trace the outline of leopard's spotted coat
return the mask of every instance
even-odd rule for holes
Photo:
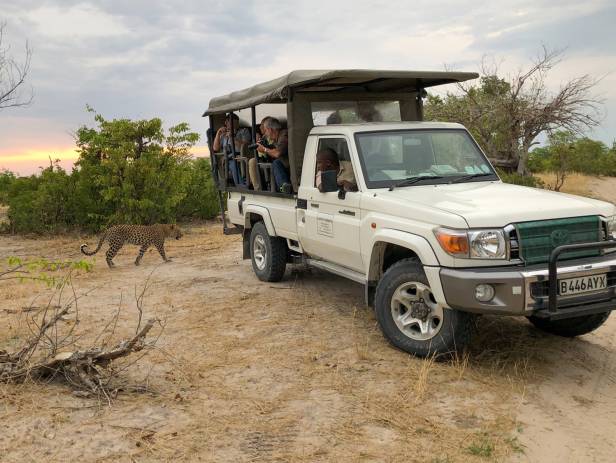
[[[118,225],[108,228],[101,237],[97,247],[94,251],[87,251],[87,244],[82,244],[80,249],[83,254],[90,256],[96,254],[102,246],[106,239],[109,243],[110,247],[106,253],[106,262],[110,268],[114,267],[112,260],[125,243],[131,244],[140,246],[139,254],[135,261],[135,265],[139,265],[144,254],[150,246],[155,246],[158,251],[165,262],[169,261],[165,254],[164,245],[165,238],[172,237],[179,240],[182,236],[180,228],[174,224],[156,224],[154,225]]]

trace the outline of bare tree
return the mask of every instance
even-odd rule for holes
[[[496,165],[528,175],[528,162],[529,150],[538,143],[536,138],[543,132],[551,133],[556,130],[566,130],[577,134],[600,124],[602,117],[601,111],[603,100],[593,95],[593,91],[600,79],[586,74],[567,81],[555,92],[550,91],[546,80],[550,71],[562,61],[563,50],[552,51],[544,47],[528,68],[505,78],[501,77],[500,64],[483,58],[480,68],[481,78],[480,83],[458,83],[460,95],[449,94],[443,99],[434,96],[428,100],[427,117],[461,122],[471,130]]]
[[[33,93],[31,87],[28,92],[25,87],[27,77],[30,70],[32,51],[27,41],[25,45],[25,56],[22,62],[17,61],[10,53],[10,46],[4,44],[4,30],[7,24],[0,22],[0,109],[14,107],[27,106],[33,101]]]

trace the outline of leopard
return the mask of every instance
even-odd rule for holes
[[[150,246],[155,246],[164,262],[172,261],[166,255],[164,248],[164,242],[166,237],[173,237],[178,241],[183,235],[178,225],[172,224],[134,225],[124,224],[112,226],[105,230],[102,235],[95,250],[91,251],[87,251],[88,245],[83,243],[80,248],[81,252],[88,256],[92,256],[98,252],[106,240],[109,242],[109,248],[106,253],[106,261],[109,268],[114,268],[113,259],[121,248],[127,243],[140,246],[139,253],[135,261],[135,265],[139,266],[145,253]]]

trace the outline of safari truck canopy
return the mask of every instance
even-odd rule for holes
[[[315,116],[322,108],[344,108],[344,103],[394,103],[397,113],[391,122],[402,121],[423,121],[422,99],[425,88],[451,83],[462,82],[479,77],[477,73],[454,72],[373,70],[296,70],[282,77],[211,99],[208,108],[202,115],[210,117],[210,128],[215,129],[224,123],[224,114],[252,107],[253,138],[256,132],[255,123],[255,106],[265,104],[286,104],[289,145],[290,174],[294,190],[297,191],[307,136],[314,125],[320,125]]]

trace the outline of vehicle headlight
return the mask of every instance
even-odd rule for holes
[[[473,230],[454,230],[443,228],[436,228],[435,233],[436,237],[444,251],[455,257],[479,259],[507,259],[507,249],[506,242],[503,230],[499,229]]]
[[[616,216],[611,216],[606,218],[607,232],[607,239],[616,239]]]
[[[470,251],[470,258],[491,259],[506,259],[506,246],[503,230],[479,230],[477,231],[469,231]]]

